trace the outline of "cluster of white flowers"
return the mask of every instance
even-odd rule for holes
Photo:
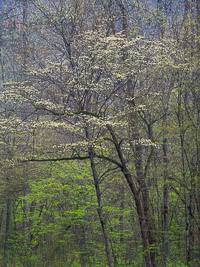
[[[132,141],[133,144],[140,144],[144,146],[155,146],[153,147],[159,148],[159,144],[157,144],[153,142],[149,139],[146,139],[142,138],[137,140]]]

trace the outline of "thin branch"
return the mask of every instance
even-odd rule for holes
[[[21,163],[30,162],[49,162],[64,161],[81,160],[86,160],[91,158],[91,156],[87,155],[89,156],[75,156],[69,157],[53,158],[35,158],[20,160]],[[116,165],[120,168],[122,168],[122,165],[117,161],[109,157],[101,155],[94,154],[93,156],[97,158],[106,160]]]

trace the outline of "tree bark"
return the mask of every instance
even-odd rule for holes
[[[168,142],[167,138],[164,138],[163,143],[163,155],[164,171],[163,175],[164,179],[164,183],[163,202],[163,212],[164,228],[163,226],[164,234],[163,242],[164,244],[164,263],[166,267],[168,265],[169,257],[169,189],[168,170]]]
[[[9,248],[9,244],[10,228],[11,212],[11,200],[9,196],[7,199],[7,204],[6,221],[5,237],[4,250],[4,260],[5,266],[7,266],[8,258]]]
[[[116,137],[111,127],[107,126],[113,139],[113,142],[115,145],[116,150],[122,166],[121,170],[123,174],[126,179],[134,198],[136,205],[137,212],[139,220],[140,227],[143,245],[144,257],[145,257],[146,265],[148,267],[152,267],[156,266],[155,263],[155,256],[154,252],[153,255],[150,250],[150,246],[152,241],[150,236],[149,234],[150,230],[149,225],[148,226],[149,221],[146,217],[146,212],[144,209],[144,205],[143,201],[144,199],[142,195],[142,190],[141,186],[138,191],[133,181],[133,178],[131,174],[126,165],[126,163],[119,143],[118,142]]]
[[[109,267],[113,267],[114,266],[112,256],[111,248],[110,246],[108,232],[105,218],[104,217],[102,205],[102,201],[100,189],[99,182],[99,180],[95,165],[93,153],[91,148],[89,153],[90,157],[90,162],[93,175],[94,182],[95,186],[96,193],[98,205],[98,210],[97,208],[99,218],[101,225],[103,233],[105,245],[106,252],[108,264]]]

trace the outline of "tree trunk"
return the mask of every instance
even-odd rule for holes
[[[87,243],[86,234],[87,230],[86,219],[87,221],[86,215],[83,215],[82,221],[81,224],[81,235],[79,230],[80,249],[81,248],[80,258],[80,262],[82,267],[86,267],[87,265],[88,258],[87,253]],[[84,207],[85,205],[84,201],[82,201],[82,197],[80,197],[80,206]],[[81,186],[83,191],[84,191],[84,185],[83,180],[79,180],[81,181],[79,182]],[[80,160],[78,164],[80,171],[80,176],[82,172],[82,170],[81,163]]]
[[[148,215],[146,210],[145,212],[144,204],[144,195],[142,195],[142,189],[144,188],[140,187],[137,191],[135,184],[134,184],[132,176],[126,165],[123,154],[121,150],[120,144],[119,144],[115,135],[111,127],[109,125],[108,128],[113,139],[113,142],[115,145],[116,150],[122,166],[121,165],[121,170],[123,174],[126,179],[134,198],[138,215],[141,233],[142,238],[144,255],[147,267],[152,267],[156,266],[155,261],[155,255],[154,251],[153,254],[150,249],[151,241],[152,243],[151,237],[149,234],[151,229],[150,228],[148,223],[150,222],[150,218],[146,217],[145,213],[149,216],[149,212]],[[143,180],[144,179],[138,181],[140,181],[140,184]],[[148,197],[147,200],[148,202]]]
[[[89,154],[90,156],[90,162],[93,175],[94,182],[95,186],[96,193],[98,204],[98,209],[97,209],[103,233],[105,245],[106,252],[108,264],[109,267],[113,267],[114,266],[112,256],[111,248],[110,246],[108,234],[107,227],[103,212],[102,205],[102,201],[100,189],[99,182],[99,180],[95,165],[94,159],[92,151],[91,150]]]
[[[163,175],[164,179],[164,183],[163,202],[163,212],[164,228],[163,226],[164,234],[163,242],[164,244],[164,251],[163,249],[164,255],[164,262],[165,266],[168,266],[169,256],[169,190],[168,171],[168,142],[167,138],[164,138],[163,143],[163,155],[164,171]]]
[[[125,190],[123,185],[121,188],[121,196],[120,209],[121,213],[119,217],[120,227],[120,244],[123,244],[124,240],[124,232],[123,234],[124,228],[124,218],[123,213],[125,204],[124,206],[124,204]]]
[[[7,265],[8,260],[9,246],[9,242],[10,228],[11,212],[11,200],[8,196],[7,201],[7,205],[6,222],[5,236],[4,251],[4,261],[6,267]]]

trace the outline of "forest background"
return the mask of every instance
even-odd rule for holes
[[[113,267],[134,266],[138,267],[173,266],[199,266],[200,250],[200,2],[196,0],[45,0],[0,0],[0,190],[0,266],[106,266]]]

